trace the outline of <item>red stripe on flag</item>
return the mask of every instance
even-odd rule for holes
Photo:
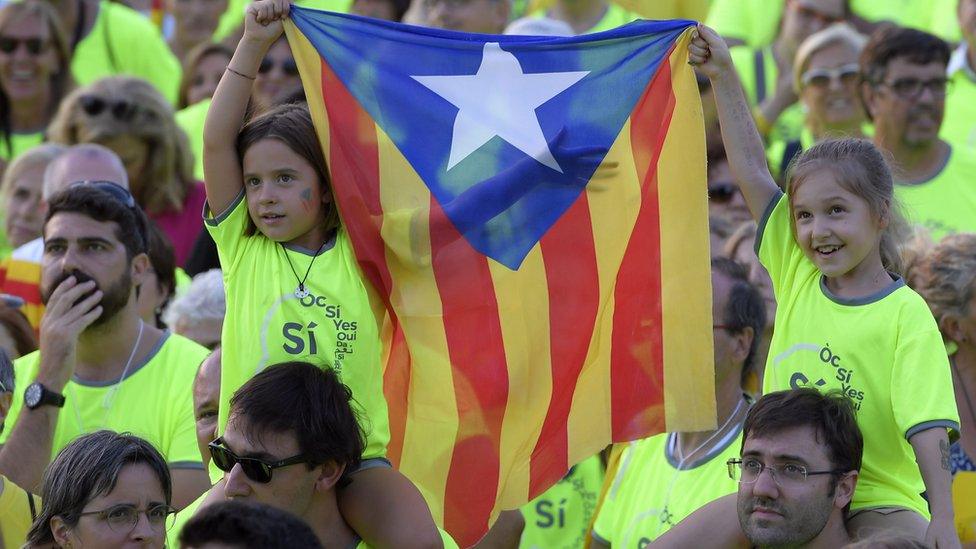
[[[616,280],[611,359],[611,423],[613,441],[621,441],[646,436],[650,429],[660,433],[664,428],[663,399],[663,326],[661,296],[660,222],[658,209],[657,164],[668,130],[675,102],[671,82],[671,68],[668,61],[669,51],[647,90],[637,104],[631,116],[631,137],[633,153],[642,190],[641,206]]]
[[[586,359],[599,305],[599,284],[595,245],[587,196],[584,192],[550,229],[540,241],[548,286],[552,391],[547,414],[530,461],[529,497],[533,498],[562,477],[568,469],[568,419],[579,376]]]
[[[453,387],[457,401],[459,426],[445,488],[444,526],[462,546],[472,545],[488,530],[487,520],[491,513],[498,489],[501,432],[508,396],[508,372],[494,283],[486,257],[472,248],[447,218],[432,195],[430,216],[432,265],[443,307],[443,319],[448,350],[453,369]]]
[[[401,455],[407,415],[407,399],[411,366],[404,335],[389,301],[392,279],[386,260],[385,247],[380,234],[382,211],[380,196],[379,156],[376,136],[375,123],[323,59],[322,61],[322,85],[330,130],[341,128],[348,131],[331,131],[328,158],[333,193],[337,204],[341,204],[340,213],[364,274],[383,299],[394,326],[391,349],[384,373],[384,392],[387,400],[391,438],[387,450],[387,456],[396,466]]]

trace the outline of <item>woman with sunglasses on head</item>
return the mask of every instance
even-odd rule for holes
[[[261,112],[275,105],[282,103],[284,98],[301,89],[301,83],[296,63],[286,39],[283,35],[274,42],[265,55],[257,71],[252,97],[257,113]]]
[[[28,0],[21,2],[11,2],[0,8],[0,158],[6,163],[27,149],[44,141],[45,129],[55,113],[61,100],[72,84],[69,68],[70,61],[67,40],[61,29],[58,15],[48,3],[40,0]]]
[[[165,460],[151,444],[135,436],[103,430],[78,437],[61,451],[45,472],[41,493],[42,507],[28,535],[26,547],[97,547],[105,549],[135,545],[145,547],[164,548],[167,529],[173,524],[174,510],[171,506],[172,491],[170,474]]]
[[[793,66],[793,83],[804,115],[803,128],[799,136],[790,140],[780,140],[771,142],[767,150],[770,168],[775,176],[785,173],[790,161],[801,152],[825,138],[864,137],[867,123],[865,112],[859,96],[859,88],[861,81],[858,59],[867,39],[846,23],[837,23],[812,35],[803,42],[797,51]]]
[[[51,140],[67,144],[98,143],[111,149],[122,159],[128,174],[130,190],[139,205],[169,238],[175,251],[178,265],[183,265],[202,227],[201,213],[205,199],[205,192],[202,184],[193,177],[192,169],[193,159],[186,136],[176,123],[173,110],[168,101],[149,83],[139,78],[118,76],[106,78],[72,92],[63,102],[49,129]]]

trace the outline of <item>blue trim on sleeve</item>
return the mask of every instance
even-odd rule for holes
[[[785,194],[781,191],[777,191],[767,205],[762,216],[759,221],[754,246],[754,250],[757,256],[759,255],[762,237],[764,233],[768,220],[771,216],[774,209]]]
[[[929,429],[942,427],[948,430],[959,430],[959,423],[955,421],[942,419],[944,420],[931,420],[920,423],[908,429],[905,435],[906,440],[908,440],[913,436],[918,433]]]
[[[213,216],[213,213],[210,209],[208,201],[204,203],[203,218],[205,223],[211,226],[217,226],[229,216],[238,206],[245,197],[245,190],[242,188],[238,195],[230,205],[222,212],[218,216]]]

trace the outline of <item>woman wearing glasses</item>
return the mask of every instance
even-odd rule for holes
[[[285,37],[282,35],[270,48],[261,62],[257,72],[252,97],[258,113],[266,109],[283,102],[288,98],[301,91],[301,83],[296,62]]]
[[[182,267],[202,227],[201,213],[205,199],[203,185],[193,177],[193,159],[186,136],[176,123],[172,106],[151,84],[139,78],[117,76],[102,79],[74,91],[65,98],[49,129],[51,141],[72,145],[80,143],[97,143],[112,149],[121,159],[126,168],[131,192],[140,206],[168,237],[173,245],[178,265]]]
[[[858,59],[867,39],[846,23],[837,23],[808,37],[797,50],[793,66],[794,85],[804,116],[804,126],[798,139],[771,142],[768,148],[769,166],[775,177],[785,174],[790,161],[802,151],[825,138],[864,137],[866,118],[862,104],[858,96],[858,88],[861,81]]]
[[[145,547],[164,548],[167,528],[172,525],[175,510],[170,506],[172,493],[170,474],[164,459],[152,445],[138,437],[103,430],[79,437],[63,449],[47,469],[42,486],[42,507],[28,535],[26,547],[96,547],[108,549],[136,543]]]
[[[46,1],[28,0],[23,2],[10,2],[0,8],[0,158],[5,164],[27,149],[42,142],[45,129],[57,110],[59,103],[71,86],[68,45],[57,14]]]

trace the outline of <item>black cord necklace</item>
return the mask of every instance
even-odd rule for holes
[[[325,242],[320,246],[313,256],[311,260],[304,276],[299,279],[297,272],[294,267],[283,244],[279,243],[281,246],[287,261],[295,277],[299,282],[294,294],[298,299],[305,299],[310,293],[306,288],[305,284],[315,260],[325,246]]]

